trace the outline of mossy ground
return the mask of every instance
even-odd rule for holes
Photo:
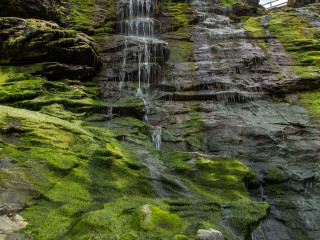
[[[31,206],[23,215],[30,223],[27,228],[36,239],[111,239],[135,239],[142,237],[149,239],[170,239],[174,236],[180,234],[191,237],[195,235],[197,228],[194,224],[202,220],[212,224],[232,239],[233,235],[220,222],[223,212],[220,206],[227,203],[232,211],[232,217],[227,218],[233,229],[242,235],[246,235],[248,226],[253,225],[267,214],[268,205],[264,203],[255,203],[249,199],[244,181],[249,172],[246,166],[234,159],[224,158],[209,158],[203,155],[195,159],[195,166],[189,162],[191,158],[188,153],[152,151],[185,181],[195,197],[191,199],[157,199],[148,179],[148,170],[140,164],[137,155],[130,149],[154,149],[148,138],[134,144],[134,148],[126,146],[125,142],[119,141],[123,133],[110,130],[79,121],[71,122],[36,112],[4,106],[0,106],[1,113],[0,124],[2,144],[1,156],[14,160],[20,167],[10,175],[22,175],[41,196],[36,205]],[[129,129],[136,125],[136,130],[128,136],[144,135],[146,124],[138,120],[118,118],[115,122],[121,121]],[[10,186],[10,178],[2,178],[1,181],[6,187]],[[147,203],[149,210],[145,212],[140,211]],[[241,227],[237,226],[241,222]]]

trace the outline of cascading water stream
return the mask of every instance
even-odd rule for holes
[[[156,150],[160,150],[161,142],[161,133],[162,129],[161,126],[157,126],[153,128],[155,129],[154,130],[151,136],[152,136],[152,141],[156,149]]]
[[[152,18],[154,14],[157,5],[157,1],[151,0],[123,0],[124,10],[120,18],[120,31],[124,36],[124,44],[122,63],[118,76],[119,82],[119,89],[121,90],[126,81],[138,81],[136,96],[142,100],[146,109],[146,113],[143,120],[148,123],[148,116],[152,104],[149,93],[149,88],[155,81],[157,77],[157,72],[161,64],[164,64],[165,47],[167,43],[156,38],[155,35],[155,20]],[[161,129],[159,134],[158,127],[154,127],[154,132],[152,135],[152,139],[156,149],[160,149],[161,141]],[[130,72],[128,69],[128,64],[134,66],[134,70]]]

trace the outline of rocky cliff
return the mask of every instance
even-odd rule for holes
[[[256,1],[246,3],[229,0],[157,0],[87,0],[31,1],[1,0],[0,6],[0,239],[224,239],[317,239],[319,235],[320,214],[319,181],[320,142],[319,121],[320,116],[319,5],[315,4],[299,8],[278,9],[268,13],[258,8]]]

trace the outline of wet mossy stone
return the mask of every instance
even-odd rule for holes
[[[40,111],[46,114],[68,120],[82,119],[87,115],[93,112],[98,112],[105,106],[97,99],[100,93],[100,89],[87,82],[85,83],[78,81],[67,80],[55,81],[49,81],[37,72],[43,72],[43,64],[40,64],[16,66],[0,66],[0,103],[22,108]]]
[[[143,206],[142,206],[139,213],[140,217],[140,224],[141,228],[147,231],[156,231],[171,232],[175,232],[179,231],[182,227],[183,226],[182,222],[179,217],[152,205],[147,204]]]
[[[217,229],[230,239],[235,239],[233,232],[245,237],[248,228],[267,215],[268,204],[250,201],[244,182],[249,172],[246,166],[235,159],[207,156],[194,153],[157,153],[170,167],[168,174],[176,167],[184,170],[174,172],[175,179],[178,175],[192,193],[190,198],[162,199],[156,198],[148,172],[138,161],[139,157],[133,150],[145,150],[146,145],[136,145],[132,148],[117,139],[118,134],[104,127],[97,127],[89,123],[78,121],[72,123],[61,119],[36,112],[4,106],[0,106],[0,136],[3,141],[0,145],[1,156],[14,160],[19,167],[12,172],[13,180],[5,179],[8,187],[12,186],[15,177],[22,176],[30,188],[38,194],[30,196],[28,202],[31,207],[25,211],[24,216],[30,223],[27,228],[35,239],[91,239],[138,239],[142,237],[152,239],[173,239],[178,233],[190,238],[195,237],[197,220],[201,219],[208,222],[208,227]],[[132,119],[122,119],[130,125],[136,126],[137,136],[142,134],[145,123]],[[221,217],[227,218],[229,229],[221,224]],[[14,126],[9,133],[4,130]],[[148,144],[148,149],[152,149],[152,143]],[[145,142],[150,141],[146,136]]]
[[[168,13],[171,17],[171,25],[172,31],[178,30],[180,28],[188,27],[189,24],[193,21],[194,17],[194,15],[192,9],[188,6],[188,2],[186,1],[171,1],[166,5],[166,9]]]
[[[88,67],[98,68],[101,64],[100,59],[97,55],[93,40],[83,33],[78,33],[73,30],[69,30],[59,27],[56,23],[42,20],[33,19],[11,18],[0,18],[0,63],[8,65],[13,64],[27,64],[45,61],[57,61],[63,63],[67,63],[90,66]]]
[[[94,0],[62,0],[59,10],[61,14],[61,22],[69,28],[84,32],[85,33],[91,35],[99,33],[115,33],[115,23],[117,19],[116,17],[118,2],[117,0],[102,0],[98,1]]]
[[[311,27],[309,23],[298,14],[296,13],[280,11],[270,13],[271,18],[269,22],[269,29],[272,31],[276,38],[280,40],[280,41],[288,52],[294,59],[294,66],[291,68],[303,79],[307,79],[316,80],[309,83],[305,84],[305,89],[312,89],[320,87],[319,82],[317,81],[320,77],[320,55],[319,51],[320,47],[319,39],[319,30]]]
[[[266,171],[266,175],[265,180],[270,183],[277,183],[281,182],[282,178],[281,176],[281,172],[279,168],[271,168]]]
[[[319,90],[315,90],[317,91],[308,92],[301,94],[300,95],[300,103],[302,103],[309,111],[311,115],[312,116],[316,119],[320,119],[320,92]]]
[[[191,239],[186,236],[181,234],[178,235],[174,236],[174,239],[172,240],[189,240]]]

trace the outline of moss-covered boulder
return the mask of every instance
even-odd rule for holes
[[[0,63],[8,65],[13,64],[27,64],[44,61],[44,62],[53,61],[57,61],[63,63],[68,63],[81,65],[85,65],[96,68],[100,66],[100,61],[98,57],[92,40],[87,35],[71,30],[67,30],[60,27],[55,23],[42,20],[15,18],[0,18]]]
[[[161,210],[161,209],[151,205],[147,204],[141,207],[139,214],[140,214],[140,227],[147,231],[158,231],[171,232],[175,232],[179,231],[182,227],[182,222],[179,218],[178,216],[169,213],[169,212]]]

